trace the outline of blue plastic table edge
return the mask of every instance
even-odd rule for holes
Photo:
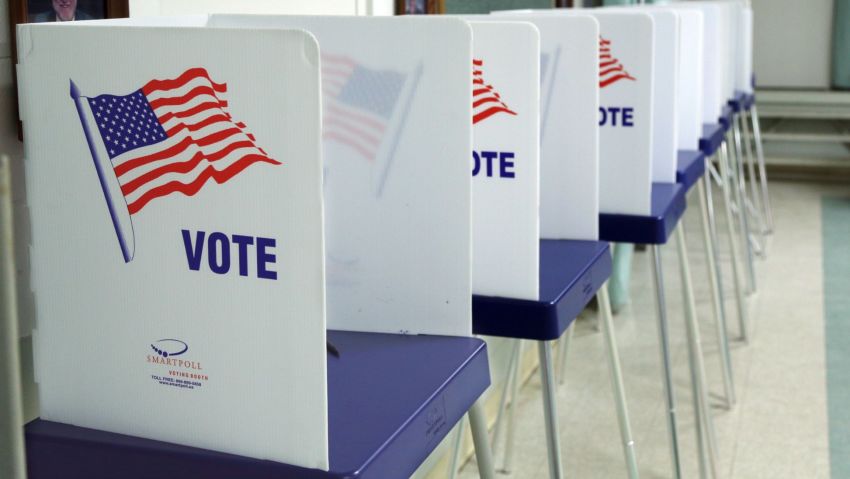
[[[677,153],[677,163],[676,182],[683,185],[687,193],[703,176],[706,168],[705,163],[705,156],[701,151],[691,150],[679,150]]]
[[[734,117],[735,112],[732,107],[728,103],[721,108],[721,114],[719,118],[719,122],[727,132],[731,128]]]
[[[146,479],[156,477],[179,477],[183,479],[329,479],[407,477],[413,473],[489,386],[490,382],[486,343],[477,338],[390,335],[328,331],[328,338],[340,348],[340,358],[328,357],[330,472],[323,471],[100,431],[35,419],[25,426],[29,479],[51,479],[59,477],[85,477],[89,479]],[[393,354],[402,359],[396,363],[385,361],[387,370],[397,374],[401,364],[417,362],[423,370],[444,371],[436,366],[447,361],[452,372],[439,380],[439,387],[422,397],[423,402],[404,420],[390,425],[394,432],[355,466],[339,464],[340,451],[349,445],[334,444],[335,428],[350,428],[343,436],[352,444],[351,432],[357,434],[369,424],[356,424],[362,409],[352,410],[350,391],[335,391],[333,385],[345,381],[335,381],[334,361],[345,361],[347,344],[367,344],[356,355],[368,349],[368,338],[364,340],[363,335],[393,337],[396,342],[384,349],[381,354]],[[378,396],[393,401],[401,388],[424,388],[415,376],[407,386],[399,381],[382,385],[385,391]],[[364,374],[362,378],[347,378],[348,382],[366,380],[361,387],[374,388],[374,384],[368,383],[370,375]],[[428,350],[428,357],[416,357],[416,353]],[[420,345],[414,348],[402,347],[407,343]],[[431,343],[431,348],[421,347],[427,341]],[[340,367],[340,374],[351,374]],[[410,355],[414,357],[401,357],[396,354]],[[382,414],[383,410],[370,412]]]
[[[703,124],[703,135],[699,141],[699,148],[707,158],[713,156],[720,147],[724,140],[725,134],[725,130],[723,126],[718,123],[712,124]]]
[[[686,208],[685,187],[677,183],[652,183],[651,212],[648,216],[623,214],[601,213],[599,217],[599,224],[600,238],[606,241],[618,243],[647,244],[666,244]]]
[[[586,306],[599,289],[611,275],[612,263],[608,243],[603,241],[553,240],[540,240],[540,299],[536,301],[511,298],[473,295],[473,333],[485,335],[542,341],[558,339]]]
[[[755,102],[755,93],[748,93],[738,90],[733,98],[728,101],[729,106],[730,106],[736,114],[742,111],[749,111]]]

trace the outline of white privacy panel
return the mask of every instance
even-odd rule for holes
[[[462,19],[442,17],[327,17],[212,15],[209,26],[264,28],[304,28],[317,37],[321,51],[324,113],[323,134],[328,326],[333,329],[418,334],[471,335],[471,230],[472,34],[470,26]]]
[[[586,15],[553,15],[554,10],[541,10],[532,12],[494,12],[491,18],[500,21],[507,19],[529,21],[540,30],[541,42],[540,68],[541,104],[540,229],[541,237],[545,239],[598,239],[599,190],[599,129],[597,125],[599,104],[598,89],[598,47],[599,25],[593,17]]]
[[[704,26],[703,13],[697,10],[675,9],[680,19],[679,42],[679,69],[677,95],[678,129],[678,149],[685,150],[699,150],[699,141],[702,136],[703,113],[704,47]]]
[[[721,54],[723,77],[723,89],[722,106],[726,105],[728,101],[734,97],[734,93],[736,80],[737,64],[739,56],[738,47],[739,34],[738,29],[738,15],[741,5],[737,2],[717,2],[720,6],[722,14],[722,41],[723,53]]]
[[[636,11],[632,12],[608,11],[604,9],[584,10],[593,13],[600,25],[600,59],[599,76],[600,98],[599,116],[600,136],[600,211],[607,213],[645,215],[650,213],[651,196],[654,114],[653,104],[654,82],[655,21],[646,13]]]
[[[616,8],[620,11],[640,11],[648,14],[653,18],[655,27],[655,39],[653,55],[654,80],[653,85],[653,129],[652,180],[656,182],[675,183],[676,177],[678,132],[679,126],[677,104],[679,85],[679,46],[680,20],[675,12],[661,7],[639,7]]]
[[[723,99],[723,66],[722,55],[723,51],[721,43],[722,32],[721,27],[721,7],[718,3],[698,2],[675,2],[665,6],[670,8],[683,9],[695,9],[703,13],[704,28],[703,49],[703,123],[710,124],[716,124],[721,113],[722,106],[726,104],[727,99]]]
[[[749,7],[742,9],[740,20],[740,36],[738,77],[736,83],[737,90],[747,93],[753,93],[753,86],[752,82],[753,72],[753,10]]]
[[[20,110],[24,128],[27,189],[32,230],[32,287],[36,301],[35,364],[42,419],[315,468],[328,469],[326,369],[321,168],[319,49],[315,39],[305,32],[232,29],[118,27],[81,23],[70,25],[41,24],[21,26],[18,34]],[[244,363],[261,351],[264,360]]]
[[[539,139],[540,80],[539,74],[540,36],[536,26],[525,22],[470,22],[473,29],[472,121],[473,125],[472,181],[473,195],[473,292],[477,294],[534,300],[538,299],[539,263]]]

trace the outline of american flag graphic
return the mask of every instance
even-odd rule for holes
[[[214,82],[204,68],[190,68],[175,79],[151,80],[139,89],[127,95],[102,94],[94,97],[79,96],[75,98],[94,156],[99,149],[92,142],[101,144],[113,167],[130,215],[136,214],[153,200],[176,193],[193,197],[210,179],[221,185],[256,163],[282,164],[268,156],[263,149],[256,145],[254,136],[246,130],[245,124],[235,121],[227,111],[227,84]],[[104,191],[111,210],[112,206],[108,191]],[[89,131],[93,122],[96,133]],[[72,82],[72,98],[75,87]]]
[[[611,41],[607,40],[600,36],[599,39],[600,66],[599,73],[599,87],[603,88],[623,80],[628,80],[635,81],[636,79],[629,74],[618,60],[612,56],[610,47]]]
[[[371,69],[363,66],[346,56],[322,53],[322,85],[325,108],[323,123],[323,140],[336,142],[350,148],[369,161],[375,161],[389,125],[393,117],[407,79],[407,75],[396,71]]]
[[[512,115],[517,115],[501,99],[499,94],[492,85],[485,83],[483,76],[483,60],[477,59],[473,59],[473,97],[472,101],[473,115],[472,121],[474,125],[498,113],[504,113]]]

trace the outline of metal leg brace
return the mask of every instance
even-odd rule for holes
[[[691,276],[685,241],[684,230],[681,225],[676,230],[676,240],[682,279],[685,309],[685,321],[686,327],[692,390],[699,455],[700,477],[704,478],[717,477],[718,470],[717,461],[717,449],[707,392],[704,363]]]
[[[766,168],[761,135],[761,131],[757,107],[754,103],[750,111],[749,115],[751,119],[753,127],[753,132],[758,163],[762,198],[762,203],[764,207],[767,231],[770,235],[774,230],[774,225],[770,200],[769,198],[766,172]]]
[[[658,330],[662,367],[662,378],[664,386],[670,448],[671,448],[672,479],[681,479],[681,466],[677,426],[677,417],[672,370],[672,364],[670,352],[669,333],[666,311],[666,303],[664,295],[663,276],[661,261],[660,245],[651,245],[650,249],[653,266],[656,294],[656,303],[658,319]]]
[[[739,244],[735,237],[735,225],[733,220],[732,207],[730,177],[726,148],[725,144],[721,145],[718,164],[720,168],[721,184],[725,208],[725,213],[730,242],[730,248],[733,282],[736,293],[736,302],[738,311],[739,325],[739,331],[741,336],[745,341],[748,340],[747,315],[746,304],[743,283],[740,278],[739,263]]]
[[[555,397],[555,384],[550,341],[538,341],[538,348],[541,378],[543,387],[543,397],[547,444],[550,479],[563,479],[563,472],[558,424],[557,403]]]
[[[486,419],[480,399],[471,407],[468,413],[469,420],[475,449],[475,453],[478,465],[479,473],[479,477],[483,479],[496,479],[495,470],[487,430]]]
[[[734,155],[729,153],[725,142],[721,146],[721,151],[726,159],[728,167],[726,177],[733,181],[732,186],[732,192],[734,195],[734,207],[738,214],[739,225],[739,229],[745,253],[744,262],[747,269],[747,283],[748,287],[747,292],[751,294],[755,292],[755,278],[753,254],[749,237],[748,215],[743,201],[742,186],[739,165],[735,160]]]
[[[518,407],[519,391],[522,380],[522,363],[524,344],[523,340],[518,340],[517,353],[517,360],[513,365],[511,373],[511,404],[510,408],[507,412],[507,423],[506,440],[502,472],[509,473],[512,471],[515,448],[516,414],[516,410]]]
[[[716,237],[713,232],[709,215],[708,197],[706,195],[706,180],[703,178],[698,181],[697,185],[702,223],[702,229],[706,253],[707,262],[717,334],[717,339],[719,347],[726,405],[727,409],[731,409],[736,400],[727,330],[727,326],[720,273],[716,259]]]
[[[559,341],[558,362],[559,366],[558,371],[558,381],[559,385],[563,385],[565,382],[567,361],[568,359],[568,354],[572,340],[575,327],[575,321],[570,324],[568,328],[562,336]]]

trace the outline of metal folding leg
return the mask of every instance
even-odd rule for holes
[[[558,384],[563,385],[565,381],[568,356],[568,354],[572,340],[575,327],[573,322],[568,328],[559,340],[558,357]]]
[[[510,358],[503,382],[502,391],[497,417],[494,427],[491,445],[495,455],[501,435],[504,428],[505,414],[507,407],[507,401],[513,377],[513,370],[518,362],[518,358],[520,339],[511,340],[511,354]]]
[[[741,129],[739,128],[738,115],[733,118],[732,137],[734,141],[734,156],[741,198],[741,206],[746,216],[747,224],[749,228],[746,237],[752,255],[761,257],[764,253],[760,239],[763,229],[759,226],[762,222],[761,213],[754,205],[753,200],[750,198],[747,184],[752,185],[752,182],[748,182],[745,172],[745,166],[746,160],[743,154]],[[749,270],[752,274],[751,281],[752,290],[755,291],[755,283],[754,266]]]
[[[739,228],[744,249],[745,255],[744,260],[747,271],[747,283],[748,287],[747,292],[751,294],[756,292],[754,260],[750,238],[749,220],[746,207],[743,196],[742,169],[734,154],[731,154],[726,147],[726,142],[720,146],[724,152],[729,167],[727,170],[727,178],[733,179],[732,192],[734,194],[735,208],[738,214]]]
[[[765,163],[759,118],[758,113],[757,106],[753,104],[749,113],[753,127],[753,132],[757,157],[759,168],[759,172],[762,200],[765,211],[765,219],[769,234],[774,231],[774,225],[770,200],[769,197]]]
[[[706,181],[704,177],[697,182],[697,192],[699,200],[702,223],[702,229],[705,247],[716,327],[717,337],[719,347],[726,405],[727,409],[731,409],[736,400],[728,338],[721,277],[716,258],[716,237],[713,232],[709,211],[708,198],[706,194]]]
[[[734,149],[738,167],[742,192],[743,204],[750,220],[749,225],[755,230],[756,234],[749,232],[749,238],[755,253],[760,256],[764,254],[759,238],[762,234],[763,228],[761,225],[763,222],[761,211],[756,205],[757,195],[750,195],[755,192],[754,185],[754,171],[752,163],[748,160],[752,158],[745,157],[742,137],[741,118],[740,114],[733,116],[733,127],[732,134],[734,142]]]
[[[524,343],[522,340],[517,340],[517,353],[516,360],[509,369],[511,376],[511,405],[507,412],[507,424],[505,446],[503,465],[501,470],[505,473],[511,473],[513,466],[513,461],[515,453],[516,410],[518,406],[519,391],[522,380],[522,370],[521,366],[522,362]]]
[[[608,363],[615,399],[616,409],[628,476],[631,479],[638,479],[639,475],[634,442],[631,429],[619,356],[615,334],[607,284],[603,284],[597,295],[600,311],[601,324],[606,348]]]
[[[518,367],[518,359],[521,340],[516,339],[511,341],[513,343],[511,355],[508,366],[504,377],[497,418],[494,427],[491,445],[491,450],[494,454],[497,449],[505,421],[506,423],[505,413],[507,406],[507,400],[511,391],[511,385],[518,380],[516,372]],[[465,429],[465,423],[462,419],[458,424],[455,435],[451,458],[448,471],[448,475],[449,479],[454,479],[459,471],[461,453],[462,451],[462,442]],[[516,387],[513,390],[511,413],[515,409],[516,401]]]
[[[700,473],[701,478],[716,477],[718,472],[717,459],[717,448],[709,406],[705,374],[704,362],[692,283],[685,241],[684,230],[680,224],[676,231],[676,240],[681,272],[685,309],[685,321],[686,327],[692,390],[699,455]]]
[[[664,385],[670,447],[671,449],[672,479],[681,479],[681,465],[677,426],[677,419],[669,339],[669,331],[666,313],[666,303],[664,295],[663,276],[661,261],[660,245],[651,245],[650,249],[653,266],[656,294],[656,302],[658,321],[658,330],[662,367],[662,377]]]
[[[739,244],[735,236],[735,225],[733,219],[731,194],[730,190],[732,189],[726,147],[725,143],[721,145],[718,160],[720,169],[721,187],[725,208],[725,213],[730,243],[730,249],[733,283],[736,294],[736,303],[738,311],[739,325],[740,336],[746,341],[749,339],[747,324],[747,318],[746,303],[743,285],[740,278],[739,265]]]
[[[549,470],[550,479],[563,479],[563,472],[558,423],[557,404],[555,397],[555,386],[551,345],[549,341],[538,341],[538,348],[541,378],[543,387],[543,396]]]
[[[762,228],[761,233],[763,237],[769,234],[767,215],[767,207],[764,203],[764,199],[760,192],[759,181],[759,177],[756,171],[757,158],[753,151],[753,141],[748,119],[748,115],[746,111],[742,111],[740,115],[742,128],[743,140],[748,163],[748,173],[750,178],[751,194],[753,195],[758,208],[761,214],[762,222],[761,224]]]
[[[755,158],[753,154],[749,130],[744,111],[736,116],[736,123],[740,125],[741,135],[743,139],[744,152],[747,168],[747,177],[749,186],[749,190],[748,194],[751,198],[752,203],[758,219],[758,229],[757,231],[761,238],[762,244],[761,257],[766,256],[766,240],[767,228],[765,212],[758,189],[758,180],[756,174]]]
[[[466,422],[465,418],[460,420],[457,426],[454,440],[453,451],[449,466],[448,475],[449,479],[455,479],[459,470],[460,464],[460,459],[462,451],[463,436],[464,436]]]
[[[488,434],[485,416],[480,398],[470,409],[468,414],[479,472],[479,477],[483,479],[495,479],[495,472]]]

